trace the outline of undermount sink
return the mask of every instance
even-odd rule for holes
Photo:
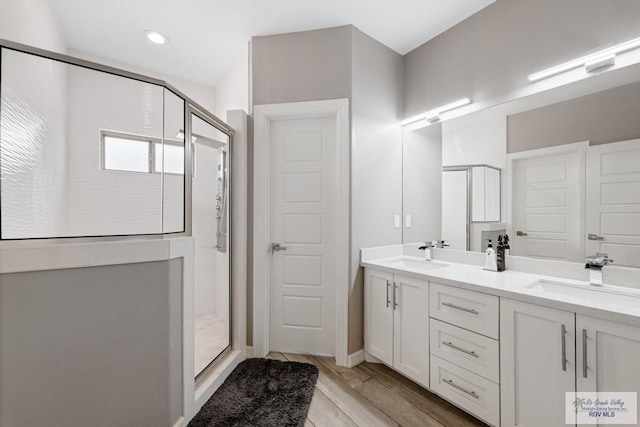
[[[543,294],[566,296],[601,304],[613,304],[634,307],[640,307],[640,291],[605,285],[601,287],[597,286],[555,282],[546,280],[540,280],[526,286],[526,288],[537,291]]]
[[[405,267],[415,269],[427,270],[431,270],[449,266],[449,264],[439,262],[435,261],[427,261],[423,259],[406,257],[399,257],[386,260],[380,261],[388,264],[399,267]]]

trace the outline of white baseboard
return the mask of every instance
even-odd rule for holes
[[[174,427],[186,427],[185,417],[180,417],[173,426]]]
[[[353,353],[348,355],[347,360],[347,367],[350,368],[354,367],[361,363],[365,361],[365,357],[364,348]]]
[[[370,363],[382,364],[383,362],[368,353],[365,352],[364,356],[364,360]]]
[[[253,358],[254,356],[253,346],[246,346],[245,355],[246,358]]]

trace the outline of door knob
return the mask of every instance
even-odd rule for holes
[[[528,233],[521,231],[516,231],[516,235],[519,236],[528,236]]]
[[[601,236],[595,235],[597,234],[591,234],[591,233],[587,235],[588,240],[599,240],[597,241],[605,240],[605,238]]]
[[[286,246],[281,246],[281,244],[279,243],[271,243],[271,251],[272,255],[274,252],[282,251],[286,250]]]

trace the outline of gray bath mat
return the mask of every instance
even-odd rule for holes
[[[245,360],[238,365],[223,384],[206,403],[189,424],[189,427],[266,426],[303,426],[308,412],[318,374],[318,368],[312,364],[256,358]]]

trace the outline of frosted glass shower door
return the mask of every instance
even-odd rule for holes
[[[195,338],[195,376],[199,374],[214,362],[230,345],[230,306],[229,241],[229,204],[228,159],[229,137],[199,116],[191,113],[191,139],[194,156],[194,167],[192,185],[192,232],[195,243],[194,288]]]

